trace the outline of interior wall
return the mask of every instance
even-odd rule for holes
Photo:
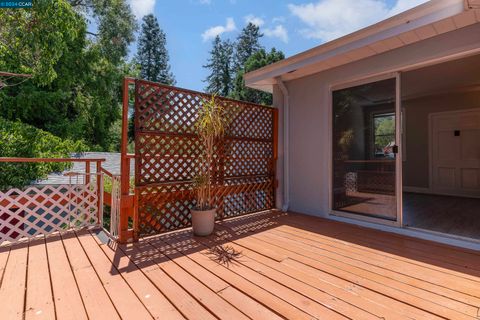
[[[406,161],[403,162],[403,186],[422,188],[429,188],[429,120],[428,116],[432,113],[480,108],[480,91],[475,92],[461,92],[438,95],[403,101],[401,106],[405,108],[405,118],[406,124],[405,129],[406,137],[405,141],[406,153]]]
[[[480,34],[480,24],[475,24],[470,26],[372,57],[286,83],[290,96],[290,151],[289,155],[290,161],[289,189],[290,203],[290,210],[318,216],[327,216],[330,206],[331,154],[331,112],[330,108],[331,98],[330,89],[334,85],[378,74],[402,69],[408,66],[415,65],[431,59],[440,59],[446,56],[480,49],[480,37],[472,37],[472,34]]]

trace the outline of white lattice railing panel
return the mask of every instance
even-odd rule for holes
[[[103,176],[99,175],[100,183],[95,178],[87,184],[80,184],[33,186],[28,187],[24,190],[14,188],[4,192],[0,192],[0,244],[6,241],[15,242],[19,240],[66,230],[101,225],[102,206],[98,206],[102,200],[98,190]]]

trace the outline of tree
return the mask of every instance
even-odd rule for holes
[[[213,42],[213,47],[210,53],[210,57],[207,64],[202,67],[209,69],[210,73],[205,81],[207,84],[205,90],[210,93],[215,93],[224,96],[229,96],[233,88],[233,84],[232,82],[234,73],[232,60],[233,56],[233,44],[228,40],[222,41],[218,35]]]
[[[174,85],[176,82],[173,75],[170,71],[169,56],[166,46],[166,36],[160,27],[157,19],[152,13],[143,17],[143,21],[141,33],[138,42],[138,47],[136,59],[140,66],[140,73],[141,77],[147,80],[163,83],[169,85]]]
[[[135,25],[130,9],[125,0],[81,0],[75,1],[59,0],[55,1],[37,0],[31,10],[0,10],[0,19],[2,25],[0,32],[0,70],[32,74],[33,77],[21,85],[0,90],[0,116],[10,120],[19,120],[52,133],[64,139],[84,140],[93,148],[99,146],[105,150],[110,150],[114,141],[110,136],[114,132],[110,129],[120,116],[121,92],[121,79],[132,70],[131,65],[124,61],[129,45],[133,39]],[[87,32],[87,12],[96,17],[98,33]]]
[[[120,63],[123,58],[127,56],[128,52],[128,47],[134,40],[134,33],[137,28],[135,18],[126,0],[68,0],[74,10],[87,18],[91,25],[97,25],[97,31],[88,31],[87,33],[94,38],[96,43],[98,43],[102,51],[102,54],[115,64]]]
[[[272,95],[258,90],[247,88],[244,81],[243,77],[245,73],[250,72],[265,66],[281,60],[285,58],[283,52],[278,51],[273,47],[269,53],[262,49],[252,55],[246,62],[243,68],[238,71],[235,80],[235,86],[231,96],[235,99],[259,104],[270,105],[272,104]]]
[[[247,61],[253,54],[264,48],[260,45],[260,38],[264,36],[260,31],[259,27],[250,22],[241,32],[237,39],[235,51],[235,70],[237,71],[244,67]]]

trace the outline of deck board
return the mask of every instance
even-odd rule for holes
[[[170,319],[174,320],[185,319],[182,315],[158,289],[154,285],[140,269],[119,249],[115,249],[117,244],[112,241],[108,244],[104,244],[92,233],[92,237],[102,249],[111,262],[115,265],[122,275],[122,276],[155,319]]]
[[[88,319],[81,295],[78,289],[78,287],[60,237],[58,236],[52,236],[47,239],[47,250],[50,271],[56,314],[58,319],[73,320],[84,320]]]
[[[303,215],[271,212],[246,216],[218,223],[215,235],[205,238],[193,237],[190,230],[149,237],[134,244],[119,245],[111,241],[106,243],[93,232],[82,231],[32,240],[26,243],[0,249],[0,319],[282,319],[455,319],[478,319],[480,315],[480,252],[453,247]]]
[[[62,237],[62,239],[70,264],[77,283],[77,288],[74,287],[70,289],[75,291],[78,287],[79,292],[82,297],[88,315],[90,319],[121,319],[117,311],[96,273],[88,258],[75,235],[69,234]]]
[[[39,240],[30,241],[29,246],[28,264],[27,283],[27,290],[25,312],[25,319],[43,319],[47,320],[55,318],[55,314],[50,277],[46,248],[44,239],[37,239]]]
[[[2,315],[2,319],[22,319],[25,308],[24,302],[26,290],[26,278],[28,254],[28,244],[20,244],[10,251],[10,254],[8,258],[8,262],[5,268],[0,289],[0,315]]]
[[[95,241],[88,232],[77,234],[79,242],[87,254],[91,263],[119,314],[124,319],[134,318],[140,320],[152,319],[153,317],[144,306],[141,299],[134,293],[119,271],[116,266],[112,264]]]

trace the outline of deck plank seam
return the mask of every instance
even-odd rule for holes
[[[27,297],[28,289],[28,273],[29,265],[28,260],[29,262],[30,241],[28,241],[27,250],[26,262],[25,275],[25,279],[24,281],[25,285],[23,295],[23,308],[22,319],[25,320],[26,314]]]
[[[0,279],[0,288],[1,290],[2,286],[6,269],[9,261],[11,252],[11,248],[8,248],[8,252],[7,257],[5,261],[5,264],[1,270]]]
[[[53,284],[52,280],[50,264],[50,260],[48,252],[47,245],[46,237],[44,235],[43,237],[43,243],[46,256],[48,273],[49,277],[50,288],[52,299],[53,308],[54,312],[55,319],[58,319],[58,315],[57,313],[55,300],[55,296],[53,288]]]

